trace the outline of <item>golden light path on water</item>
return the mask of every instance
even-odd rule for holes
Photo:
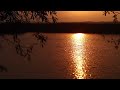
[[[81,33],[75,33],[77,34],[73,34],[72,37],[72,45],[73,53],[72,54],[74,66],[74,72],[73,73],[75,77],[75,79],[84,79],[85,78],[85,74],[84,70],[85,72],[84,67],[85,69],[84,64],[85,64],[83,59],[84,55],[84,50],[85,38],[85,34]]]

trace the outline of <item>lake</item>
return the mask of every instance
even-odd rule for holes
[[[0,79],[6,78],[11,79],[64,79],[120,79],[120,50],[119,46],[120,40],[120,35],[118,34],[101,34],[69,33],[48,33],[30,32],[26,32],[28,33],[18,34],[1,34],[0,37]]]

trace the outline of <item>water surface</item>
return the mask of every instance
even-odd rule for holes
[[[105,34],[107,35],[99,34],[94,34],[74,33],[40,33],[32,32],[34,33],[29,32],[27,33],[17,35],[19,36],[5,34],[0,36],[0,65],[6,68],[7,68],[7,72],[0,72],[0,78],[28,78],[49,79],[97,79],[95,78],[102,79],[119,79],[120,77],[120,51],[119,47],[120,39],[120,35],[115,35]]]

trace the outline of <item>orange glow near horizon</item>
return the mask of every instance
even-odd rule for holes
[[[109,22],[107,21],[112,22],[113,21],[112,14],[105,16],[103,15],[103,11],[57,11],[58,15],[57,13],[58,18],[58,22],[83,22],[90,21],[97,22],[104,21],[107,22],[105,21]]]

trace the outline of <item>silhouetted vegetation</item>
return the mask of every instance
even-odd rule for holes
[[[31,57],[32,51],[35,45],[36,45],[40,44],[42,48],[44,46],[47,40],[47,37],[42,34],[38,32],[37,32],[32,35],[36,38],[34,39],[37,39],[37,42],[32,44],[28,46],[27,44],[27,46],[25,45],[20,41],[22,41],[18,36],[20,35],[17,33],[12,34],[13,39],[10,39],[4,36],[4,35],[0,37],[4,40],[7,41],[8,45],[9,44],[15,45],[14,46],[16,50],[16,53],[19,55],[24,57],[28,59],[26,60],[31,60]]]
[[[116,23],[118,22],[118,16],[120,13],[119,11],[104,11],[104,15],[106,16],[108,14],[113,14],[113,18],[112,16],[113,19],[113,22]]]
[[[116,40],[115,41],[112,37],[111,40],[107,40],[109,44],[110,43],[111,43],[115,45],[114,47],[117,49],[119,48],[120,40],[120,39]]]
[[[120,13],[119,11],[104,11],[104,15],[107,16],[107,14],[112,14],[113,15],[112,19],[113,17],[113,22],[116,23],[120,22],[118,20],[118,16]],[[119,48],[120,42],[120,38],[116,39],[118,40],[111,38],[110,40],[106,40],[108,43],[114,44],[114,46],[117,50]],[[105,35],[103,35],[104,39],[105,39]],[[116,30],[115,28],[114,30]]]
[[[112,37],[108,39],[106,35],[107,34],[102,34],[102,36],[106,42],[114,45],[115,49],[119,50],[117,49],[119,49],[120,41],[120,35],[119,38],[114,38],[111,36]],[[114,35],[113,33],[112,35]]]
[[[10,44],[14,46],[15,49],[17,54],[25,58],[27,58],[28,61],[32,60],[31,59],[31,55],[33,50],[36,45],[39,45],[43,48],[45,44],[47,41],[47,36],[46,36],[39,32],[35,32],[34,31],[33,36],[37,41],[38,42],[35,42],[29,45],[26,45],[22,43],[22,39],[20,39],[20,37],[21,33],[14,33],[10,34],[12,37],[12,39],[6,36],[6,35],[10,35],[8,34],[2,34],[1,33],[0,38],[5,41],[10,45]],[[7,72],[9,70],[4,66],[0,65],[0,72],[5,72],[3,71]],[[0,43],[1,45],[2,43],[3,42]],[[2,49],[2,44],[1,47]]]
[[[30,23],[31,20],[35,20],[36,18],[37,22],[44,22],[48,23],[51,21],[48,19],[51,19],[55,24],[57,20],[56,13],[56,11],[0,11],[0,21],[7,22],[7,23],[12,22],[17,23],[15,22],[24,23]]]
[[[56,11],[0,11],[0,19],[1,23],[6,23],[10,24],[10,25],[9,24],[10,27],[12,22],[13,23],[17,25],[17,23],[31,23],[31,21],[37,22],[40,23],[48,23],[52,22],[55,23],[57,22],[57,18]],[[26,58],[28,59],[26,60],[31,60],[31,57],[32,51],[35,45],[41,44],[41,46],[42,48],[45,44],[47,40],[47,37],[42,34],[39,32],[34,33],[34,37],[36,38],[38,42],[34,43],[33,44],[28,46],[24,45],[23,44],[21,41],[22,40],[18,37],[19,35],[19,33],[18,32],[14,32],[9,30],[11,29],[8,27],[7,28],[7,26],[7,24],[6,24],[7,30],[2,28],[1,28],[2,30],[1,31],[5,32],[4,31],[8,33],[7,31],[9,31],[12,33],[10,34],[13,35],[13,40],[10,39],[5,37],[4,33],[2,33],[1,32],[1,37],[10,44],[14,45],[15,48],[18,55],[22,56]],[[6,69],[4,66],[0,65],[0,72],[7,71],[7,67]],[[16,30],[20,27],[14,26],[18,28],[13,28],[11,30],[13,29],[16,31],[18,31]]]

